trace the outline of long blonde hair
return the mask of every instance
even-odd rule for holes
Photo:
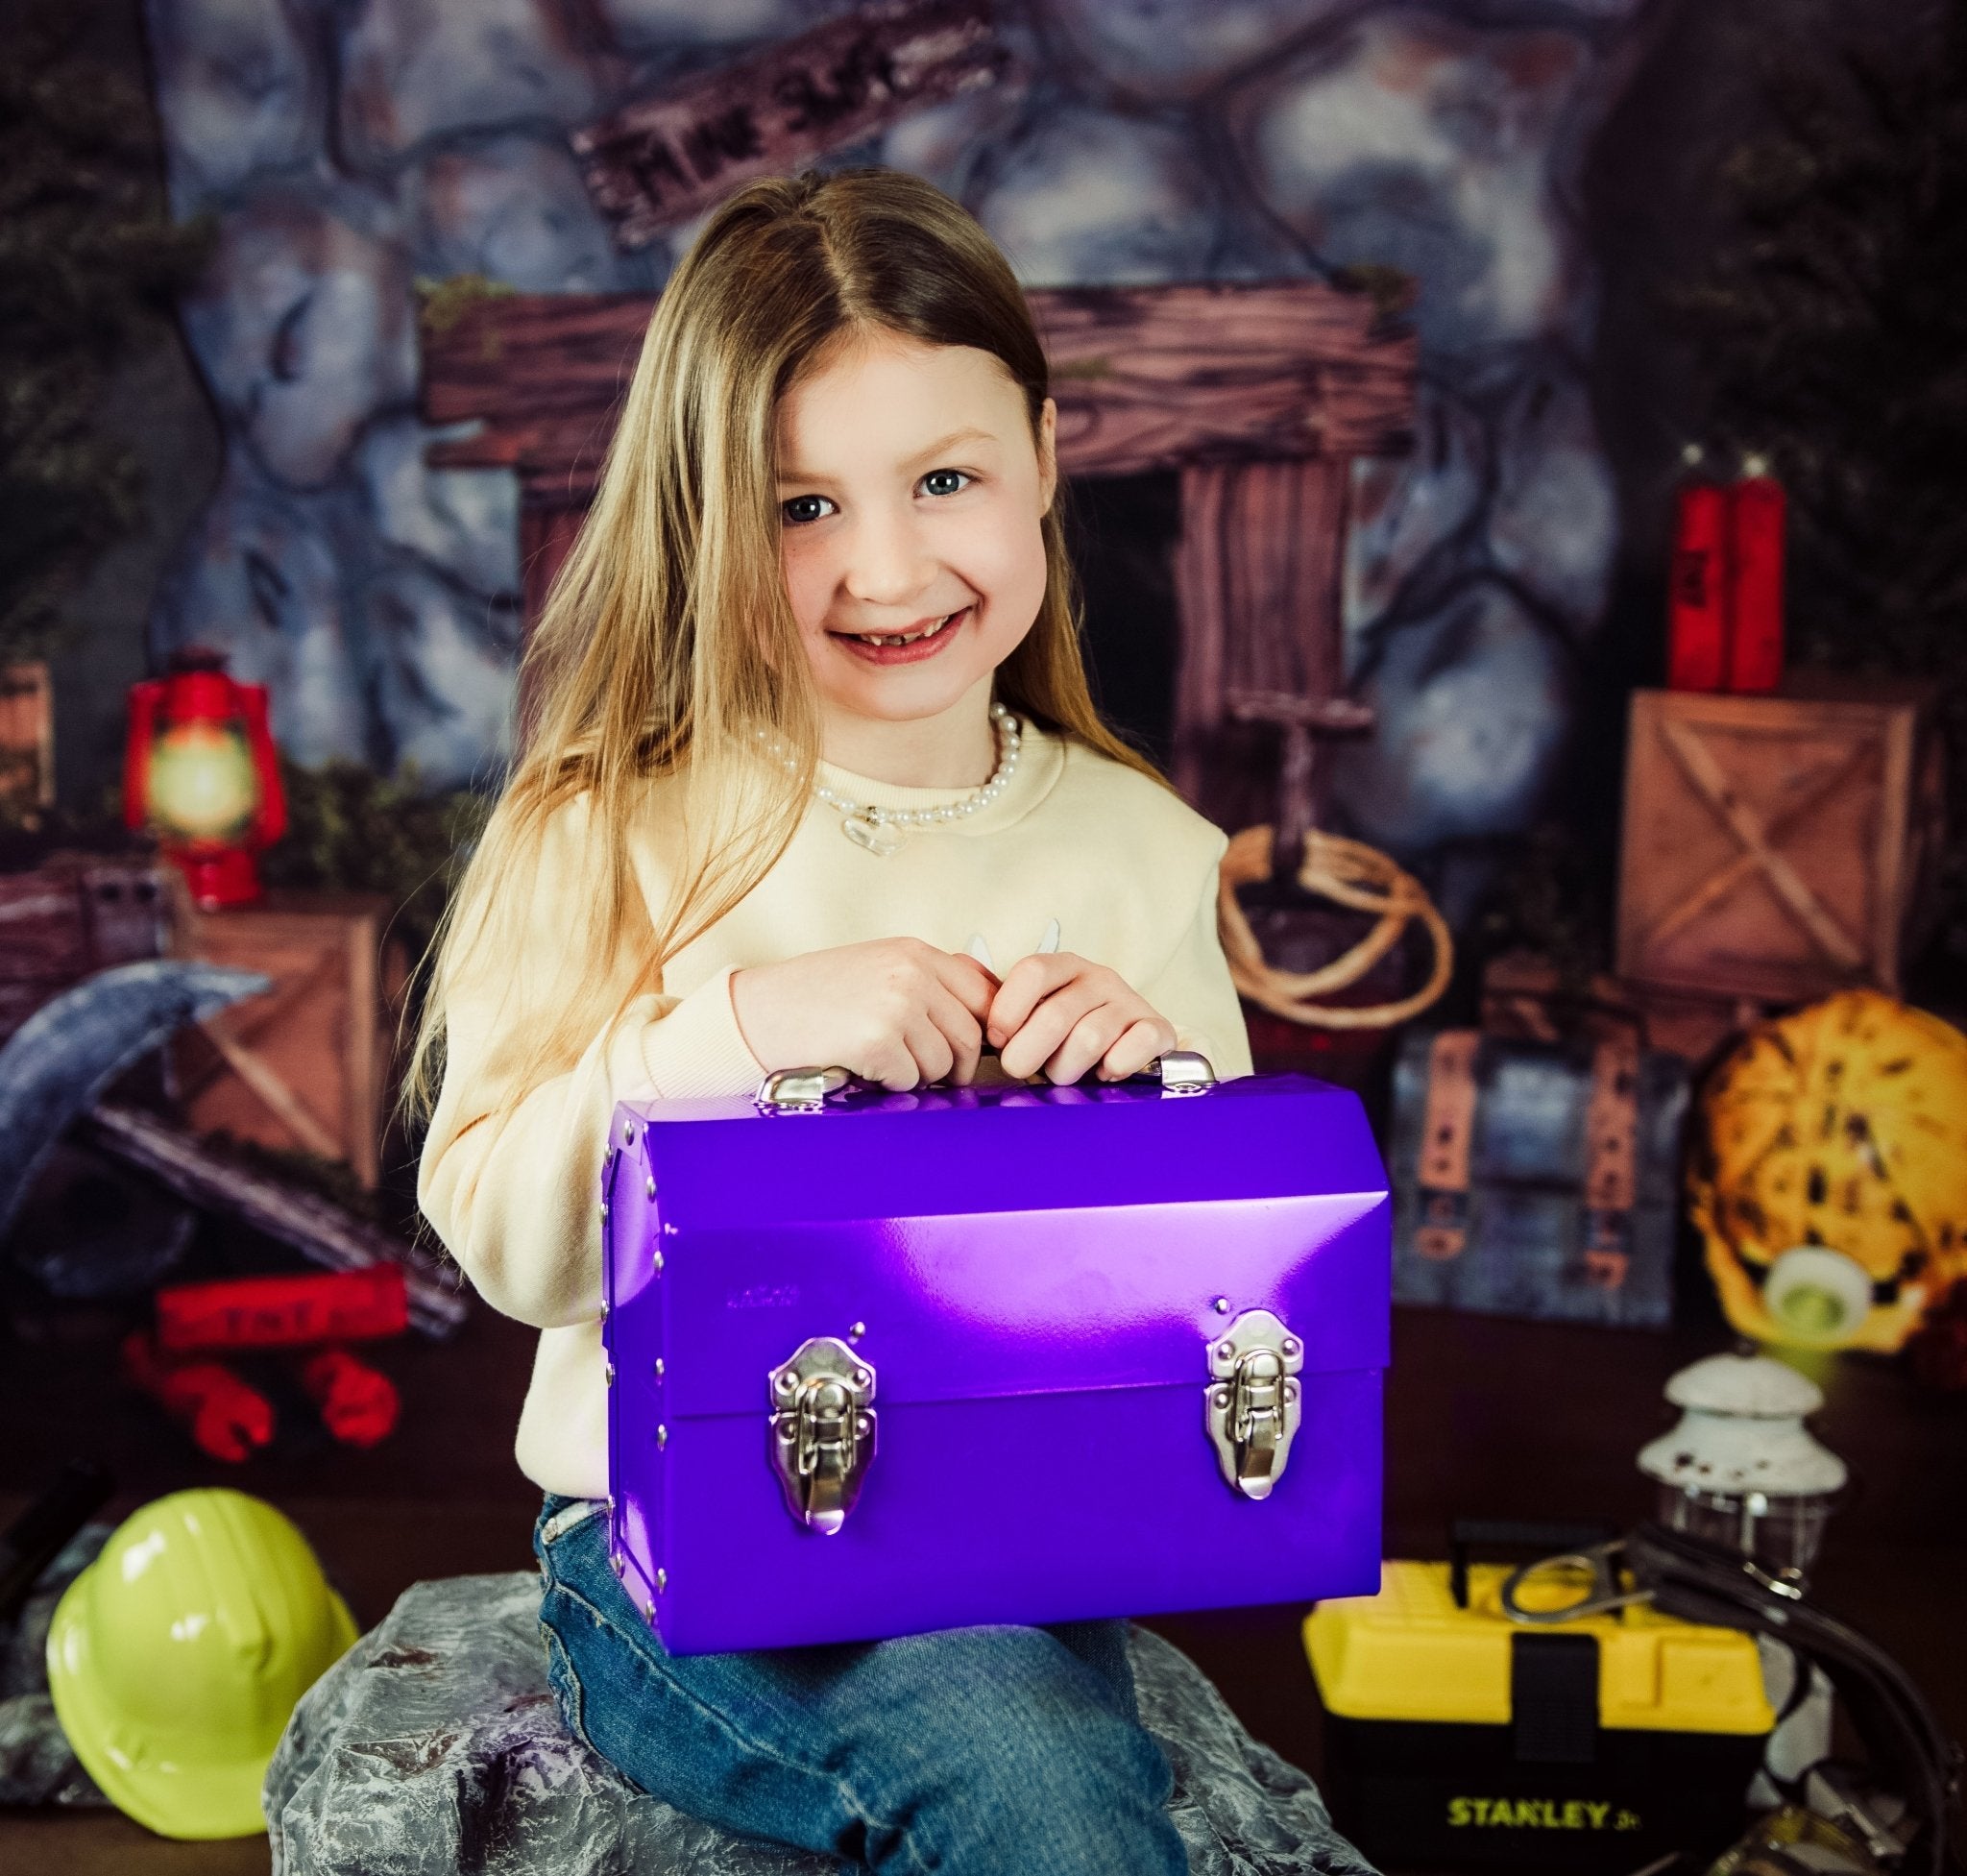
[[[732,910],[768,872],[803,818],[819,752],[818,703],[780,572],[774,424],[781,397],[839,335],[869,328],[994,354],[1024,392],[1035,440],[1049,381],[1047,361],[1014,274],[979,224],[935,187],[905,173],[868,169],[750,183],[716,209],[665,289],[650,321],[595,500],[524,652],[521,689],[533,707],[524,743],[430,950],[429,988],[405,1082],[405,1105],[426,1113],[435,1098],[448,997],[468,961],[512,960],[549,818],[585,796],[590,881],[564,912],[568,927],[549,1015],[534,1035],[528,1080],[568,1067],[636,994],[662,988],[665,962]],[[1011,709],[1159,781],[1165,778],[1100,722],[1081,661],[1077,595],[1056,503],[1042,521],[1048,582],[1032,629],[996,672],[996,693]],[[626,835],[641,794],[655,777],[673,777],[684,855],[667,906],[647,908],[631,876]],[[792,752],[787,770],[754,759],[761,729]],[[605,965],[627,954],[639,959],[628,991]]]

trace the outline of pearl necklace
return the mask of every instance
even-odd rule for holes
[[[1002,795],[1015,769],[1019,758],[1021,731],[1018,719],[1001,703],[991,703],[990,717],[998,743],[998,761],[990,779],[962,799],[934,807],[915,809],[895,809],[858,801],[815,782],[815,798],[842,815],[842,831],[848,840],[880,858],[895,853],[909,830],[956,823],[988,807]]]

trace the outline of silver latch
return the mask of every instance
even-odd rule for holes
[[[1267,1498],[1286,1466],[1289,1448],[1300,1421],[1300,1385],[1295,1377],[1303,1368],[1303,1345],[1273,1312],[1260,1309],[1240,1314],[1209,1347],[1210,1382],[1205,1392],[1205,1422],[1226,1480],[1238,1493],[1256,1501]]]
[[[1164,1095],[1189,1095],[1204,1093],[1217,1084],[1212,1066],[1203,1055],[1190,1051],[1169,1051],[1159,1058],[1156,1066]]]
[[[754,1096],[754,1103],[767,1113],[803,1114],[822,1112],[828,1096],[843,1089],[853,1078],[846,1069],[837,1066],[811,1066],[775,1071],[765,1075]]]
[[[876,1417],[871,1407],[877,1380],[873,1368],[838,1338],[822,1337],[809,1340],[769,1376],[772,1459],[793,1517],[810,1528],[828,1536],[838,1531],[853,1507],[876,1448]]]

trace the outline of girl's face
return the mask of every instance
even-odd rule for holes
[[[1035,444],[1023,393],[998,359],[980,349],[930,345],[880,329],[851,338],[787,392],[779,407],[777,440],[783,571],[790,602],[821,697],[823,719],[852,745],[872,726],[947,718],[947,727],[983,723],[992,674],[1033,624],[1047,580],[1041,523],[1056,488],[1053,403],[1047,400]]]

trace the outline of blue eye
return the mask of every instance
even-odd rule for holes
[[[833,505],[826,499],[814,495],[803,495],[787,499],[781,505],[783,522],[793,526],[805,524],[822,518],[824,511]]]
[[[922,487],[929,495],[941,497],[954,495],[975,478],[965,472],[945,468],[930,472],[922,478]]]

